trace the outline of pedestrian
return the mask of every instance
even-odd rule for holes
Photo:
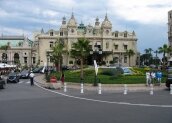
[[[30,83],[32,87],[34,84],[34,79],[33,81],[34,77],[34,72],[33,74],[32,70],[29,76],[30,78]]]
[[[150,73],[148,72],[146,72],[146,86],[150,85],[149,84],[149,81]]]
[[[62,72],[61,81],[64,86],[64,73],[63,74]]]
[[[152,71],[150,71],[149,74],[149,78],[148,83],[149,85],[152,84]]]
[[[156,81],[156,75],[154,71],[152,71],[151,75],[152,79],[151,77],[152,81],[152,83],[153,85]]]
[[[158,71],[156,77],[157,75],[158,84],[161,85],[162,73],[161,71]]]

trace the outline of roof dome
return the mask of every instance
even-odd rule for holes
[[[67,26],[70,27],[77,27],[77,24],[73,14],[72,12],[72,15],[69,21],[68,22]]]
[[[112,28],[112,23],[108,20],[107,13],[104,20],[102,23],[101,27],[104,28]]]

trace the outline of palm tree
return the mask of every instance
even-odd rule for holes
[[[153,52],[152,48],[148,48],[149,53],[152,57],[152,50]]]
[[[149,48],[144,50],[145,51],[144,58],[145,58],[144,61],[146,64],[146,65],[150,65],[152,61],[153,57],[152,59],[152,50],[153,52],[152,48]]]
[[[62,63],[62,53],[63,55],[66,51],[63,50],[64,46],[62,43],[56,43],[54,47],[52,47],[53,52],[52,53],[52,59],[55,65],[58,72],[62,71],[61,70],[60,67],[61,69]]]
[[[126,54],[128,55],[129,59],[129,67],[130,65],[130,60],[131,56],[135,55],[135,54],[134,50],[130,49],[128,50],[126,50]]]
[[[167,53],[171,52],[171,47],[168,47],[167,44],[162,45],[164,46],[158,48],[159,53],[163,53],[163,59],[162,57],[163,65],[164,67],[165,63],[166,61],[167,63],[166,54]]]
[[[86,58],[89,54],[90,49],[89,45],[89,41],[88,40],[84,38],[79,38],[77,42],[72,44],[72,48],[70,52],[71,52],[71,56],[74,58],[76,58],[80,60],[80,64],[81,72],[80,77],[82,81],[83,79],[83,64],[84,58]]]

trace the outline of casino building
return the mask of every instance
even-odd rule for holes
[[[90,55],[86,59],[86,63],[91,65],[96,52],[96,61],[100,64],[108,65],[112,64],[116,64],[124,66],[136,66],[137,64],[138,55],[137,48],[137,39],[136,35],[134,31],[130,32],[126,31],[121,32],[112,30],[112,24],[110,20],[108,18],[107,13],[105,16],[103,22],[100,22],[98,16],[95,20],[95,24],[93,25],[90,24],[86,26],[81,22],[78,26],[78,24],[75,17],[73,13],[72,13],[70,18],[68,21],[65,16],[64,18],[63,16],[62,21],[60,28],[56,30],[57,29],[51,29],[46,32],[45,33],[43,29],[38,32],[34,33],[34,38],[37,51],[38,55],[37,58],[39,61],[41,66],[48,62],[50,64],[48,65],[53,65],[50,55],[52,51],[52,47],[56,44],[54,43],[60,42],[64,44],[64,50],[70,51],[73,43],[76,42],[80,38],[85,38],[89,40],[91,44],[89,44],[93,51]],[[63,65],[71,66],[77,63],[77,59],[73,58],[70,57],[70,53],[65,53],[67,54],[63,54]],[[134,51],[135,55],[131,56],[130,60],[128,55],[126,54],[126,50],[130,50],[130,49]],[[100,53],[96,51],[101,51]]]

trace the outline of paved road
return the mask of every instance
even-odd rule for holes
[[[94,91],[85,92],[84,94],[80,94],[78,90],[68,90],[67,94],[60,90],[52,90],[52,92],[43,89],[36,86],[32,87],[29,84],[27,78],[26,80],[22,79],[20,83],[16,84],[8,84],[6,89],[0,91],[0,123],[172,123],[172,97],[169,93],[169,91],[165,90],[154,92],[154,96],[150,96],[148,92],[130,93],[124,96],[122,93],[104,93],[101,95],[99,95]]]

